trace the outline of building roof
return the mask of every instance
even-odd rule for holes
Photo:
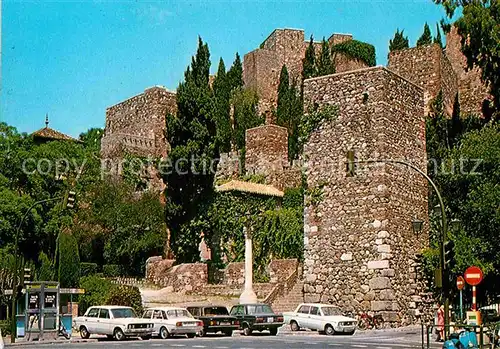
[[[49,122],[48,120],[48,116],[47,114],[45,121],[45,127],[36,131],[31,134],[34,138],[37,138],[49,140],[62,140],[75,141],[79,142],[79,140],[48,127]]]
[[[242,181],[236,180],[231,180],[231,181],[216,187],[216,191],[219,192],[237,191],[269,196],[284,197],[284,192],[272,186],[268,185]]]

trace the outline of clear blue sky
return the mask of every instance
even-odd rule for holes
[[[213,73],[221,55],[229,68],[237,50],[241,56],[257,47],[274,29],[287,27],[304,29],[307,39],[312,33],[317,40],[334,32],[353,34],[355,38],[376,45],[377,64],[386,64],[389,40],[397,28],[404,29],[413,46],[421,33],[424,22],[428,21],[434,34],[436,24],[444,15],[443,11],[430,0],[318,1],[184,1],[110,1],[22,1],[2,0],[2,63],[1,120],[17,127],[20,132],[31,132],[44,126],[44,115],[49,112],[50,126],[74,137],[92,127],[103,127],[106,107],[142,92],[147,86],[162,85],[175,90],[196,48],[198,34],[209,44]]]

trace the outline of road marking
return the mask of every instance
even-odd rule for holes
[[[170,346],[175,347],[185,347],[185,345],[181,344],[170,344]]]
[[[206,346],[200,345],[193,345],[192,348],[206,348]]]
[[[365,348],[368,346],[364,345],[357,345],[355,344],[350,346],[360,348]]]

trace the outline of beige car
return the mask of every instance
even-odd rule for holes
[[[189,338],[193,338],[203,330],[203,322],[194,318],[187,309],[176,307],[156,307],[145,310],[142,316],[143,319],[154,322],[154,326],[153,335],[165,339],[173,336],[180,335],[186,336]]]

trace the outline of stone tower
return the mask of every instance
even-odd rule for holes
[[[114,173],[120,171],[123,159],[126,154],[148,158],[157,159],[166,157],[169,149],[168,143],[166,139],[166,117],[167,113],[175,114],[177,109],[176,100],[176,94],[160,86],[156,86],[147,89],[142,93],[117,104],[107,108],[105,129],[101,144],[101,158],[108,171]],[[157,173],[149,173],[148,183],[151,188],[159,191],[163,190],[163,184]],[[152,166],[148,172],[155,171]]]
[[[304,149],[305,167],[308,189],[305,203],[304,226],[305,259],[304,268],[304,301],[332,303],[345,310],[370,311],[383,316],[384,321],[393,325],[413,322],[418,312],[421,288],[413,266],[415,255],[428,244],[428,232],[415,234],[412,229],[412,219],[416,217],[427,221],[427,182],[421,175],[405,167],[390,165],[358,165],[355,176],[349,176],[346,171],[347,152],[353,149],[356,159],[404,159],[426,171],[424,95],[422,88],[383,67],[373,67],[304,80],[304,101],[306,110],[321,108],[326,104],[338,106],[338,120],[325,123],[311,135]]]

